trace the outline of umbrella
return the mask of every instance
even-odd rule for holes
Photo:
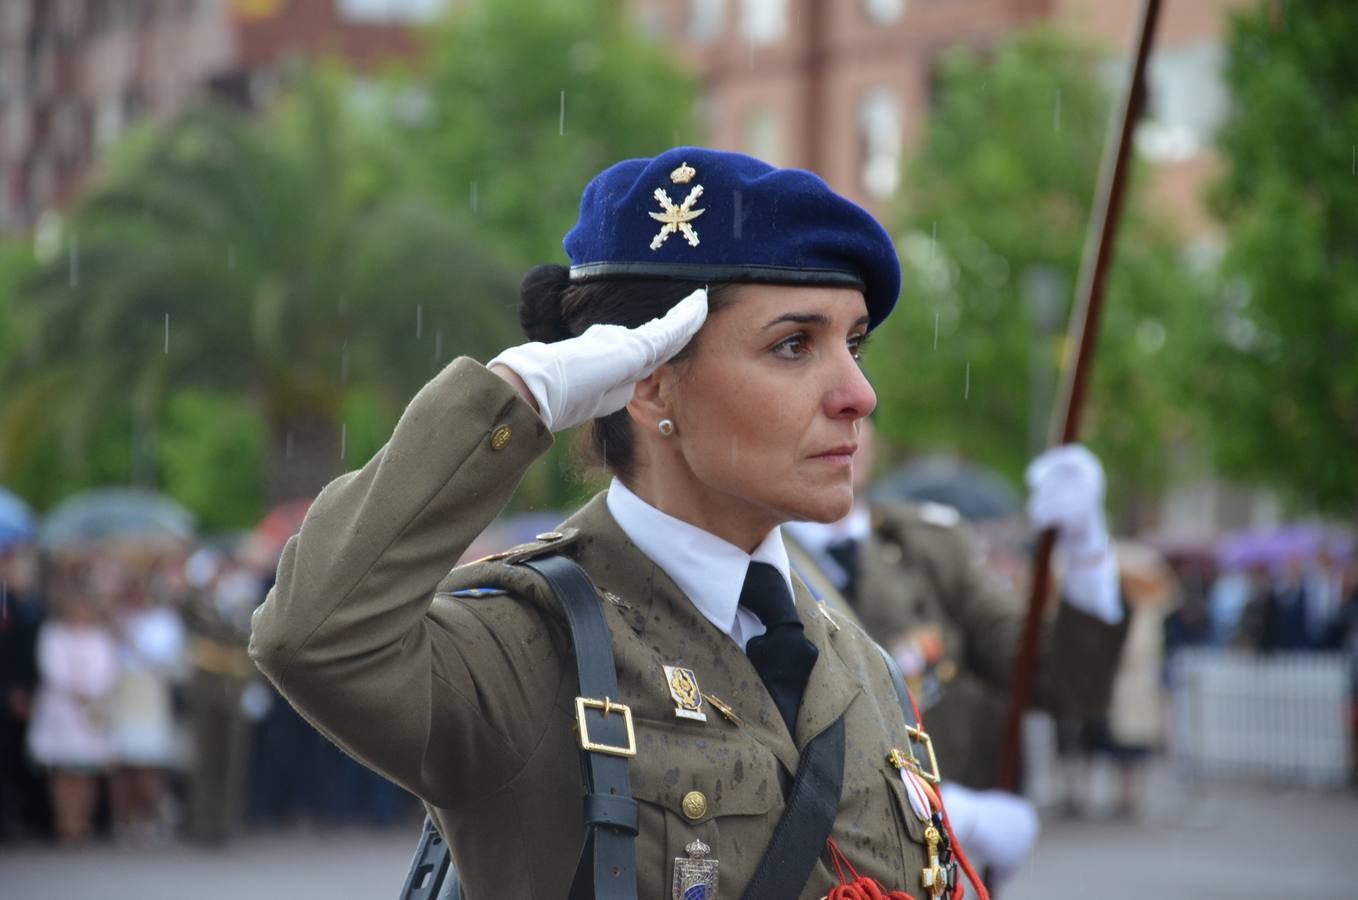
[[[1222,569],[1232,569],[1263,566],[1279,568],[1292,559],[1305,559],[1316,556],[1325,544],[1326,536],[1323,530],[1316,526],[1299,525],[1275,529],[1239,532],[1224,536],[1218,547],[1218,558]]]
[[[34,533],[34,524],[32,512],[28,505],[15,494],[0,487],[0,552],[13,545],[24,542],[32,538]]]
[[[971,521],[1004,518],[1020,514],[1022,510],[1022,498],[1005,478],[993,470],[948,456],[929,456],[904,464],[877,482],[872,491],[873,498],[880,501],[902,500],[939,503],[955,508],[963,517]]]
[[[39,530],[39,542],[47,550],[63,549],[86,543],[107,540],[151,543],[189,541],[194,537],[194,516],[171,498],[152,491],[134,488],[106,488],[91,491],[66,500],[54,509],[44,520]]]

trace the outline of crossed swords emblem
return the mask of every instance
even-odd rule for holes
[[[705,212],[705,209],[692,209],[693,205],[703,194],[703,186],[695,185],[689,192],[681,204],[676,205],[663,188],[657,188],[653,195],[662,207],[662,212],[649,212],[650,218],[665,224],[650,242],[650,249],[657,250],[663,245],[670,235],[677,232],[682,234],[690,246],[695,247],[699,244],[699,236],[690,223]],[[671,173],[671,180],[678,184],[687,183],[696,173],[686,163]]]

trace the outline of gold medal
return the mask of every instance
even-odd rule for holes
[[[703,698],[692,670],[671,666],[663,666],[669,692],[676,704],[675,713],[676,717],[706,722],[706,716],[701,710]]]
[[[674,858],[673,900],[717,900],[718,860],[705,858],[711,847],[700,840],[696,840],[685,846],[688,858]]]

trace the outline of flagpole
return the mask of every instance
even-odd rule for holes
[[[1078,438],[1080,419],[1091,373],[1106,286],[1123,199],[1126,177],[1133,151],[1133,135],[1145,98],[1145,72],[1153,41],[1161,0],[1145,0],[1130,75],[1119,118],[1110,119],[1110,132],[1100,170],[1100,179],[1083,253],[1076,303],[1072,309],[1060,396],[1053,415],[1050,445],[1072,443]],[[1045,529],[1040,535],[1034,555],[1026,616],[1012,675],[1010,697],[1001,746],[997,782],[1002,789],[1013,791],[1018,787],[1019,746],[1023,714],[1030,703],[1056,535],[1055,529]]]

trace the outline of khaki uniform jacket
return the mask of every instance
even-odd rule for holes
[[[862,545],[854,611],[869,634],[888,648],[901,639],[929,629],[942,640],[942,662],[934,667],[943,693],[937,703],[923,710],[924,723],[934,743],[943,777],[977,788],[993,787],[1012,671],[1025,615],[1023,601],[990,575],[971,536],[948,507],[884,504],[874,507],[872,533]],[[1126,627],[1109,624],[1061,602],[1044,635],[1035,688],[1035,703],[1060,717],[1089,717],[1106,711]],[[809,554],[790,547],[800,566],[814,565]]]
[[[326,486],[282,556],[276,585],[254,617],[251,655],[303,715],[345,750],[423,799],[449,842],[468,897],[565,897],[583,840],[579,746],[573,723],[576,678],[562,615],[535,572],[513,563],[525,553],[448,570],[460,553],[503,507],[526,469],[552,442],[540,418],[508,385],[469,359],[453,362],[414,397],[386,446],[364,467]],[[794,596],[807,633],[821,651],[805,692],[793,740],[748,658],[734,641],[711,625],[666,575],[631,543],[610,516],[601,494],[564,525],[558,547],[581,564],[598,586],[613,639],[621,698],[635,716],[637,754],[631,763],[631,787],[640,807],[640,834],[635,843],[640,897],[671,897],[674,861],[699,837],[719,864],[719,895],[738,897],[754,871],[784,806],[783,788],[796,772],[800,748],[843,714],[847,723],[846,773],[833,839],[861,873],[919,895],[924,824],[913,814],[897,771],[886,762],[890,749],[904,746],[904,722],[883,662],[862,631],[846,623],[836,630],[800,583]],[[702,691],[728,703],[740,720],[733,723],[705,703],[706,723],[677,719],[661,665],[690,667]],[[822,858],[802,896],[817,899],[838,883]],[[494,588],[473,598],[453,596],[463,588]],[[682,801],[694,791],[702,795],[701,811]]]

